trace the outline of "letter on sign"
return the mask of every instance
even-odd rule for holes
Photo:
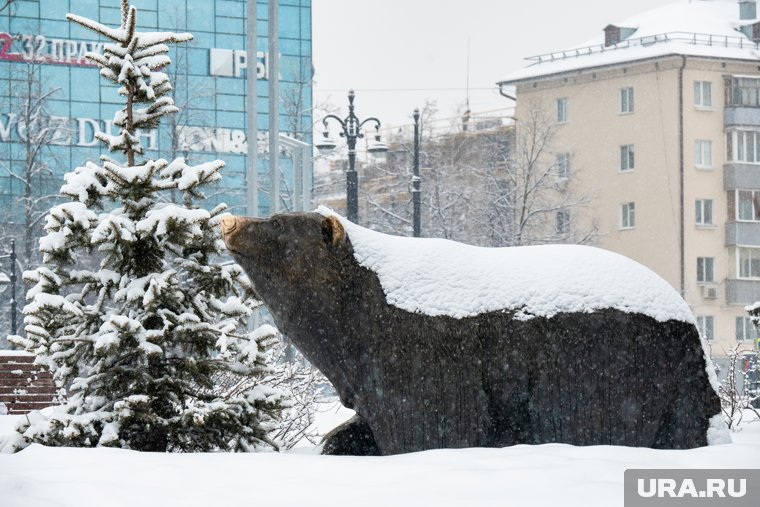
[[[226,49],[212,48],[210,51],[210,74],[214,76],[233,77],[233,50]]]

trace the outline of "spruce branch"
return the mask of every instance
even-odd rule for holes
[[[114,41],[123,44],[127,44],[128,40],[122,27],[114,29],[95,21],[85,17],[69,13],[66,15],[66,19],[88,29],[100,34]]]
[[[133,6],[128,7],[128,13],[125,20],[122,21],[122,25],[126,30],[126,43],[122,42],[123,46],[135,48],[136,44],[135,35],[136,19],[137,9]]]
[[[121,20],[122,26],[125,26],[127,17],[129,10],[130,5],[129,4],[129,0],[121,0]]]

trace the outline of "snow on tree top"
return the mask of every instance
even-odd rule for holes
[[[495,311],[517,311],[515,318],[550,317],[559,313],[592,312],[604,309],[615,309],[630,313],[640,313],[661,321],[675,320],[694,323],[694,318],[687,304],[665,280],[644,266],[624,256],[597,248],[577,245],[559,245],[495,248],[476,247],[448,240],[391,236],[366,229],[350,222],[327,208],[321,206],[316,210],[323,215],[337,217],[349,236],[357,262],[377,274],[388,303],[404,310],[433,316],[468,317]]]
[[[83,16],[70,13],[66,14],[66,19],[82,25],[115,41],[127,45],[134,37],[138,42],[136,48],[144,48],[161,44],[167,42],[185,42],[193,39],[191,33],[159,32],[141,32],[135,31],[131,33],[128,29],[130,22],[134,27],[134,14],[131,10],[129,14],[133,19],[124,20],[121,26],[117,28],[111,28],[105,25]]]
[[[740,20],[740,9],[735,1],[697,0],[680,0],[637,15],[611,25],[633,30],[629,37],[625,37],[616,45],[604,47],[605,38],[601,30],[595,38],[566,50],[543,56],[528,58],[534,62],[499,81],[505,83],[514,82],[586,68],[596,67],[669,55],[680,55],[751,60],[760,60],[760,53],[756,44],[740,30],[743,26],[752,25],[759,20]]]

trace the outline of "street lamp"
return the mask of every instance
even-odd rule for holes
[[[355,167],[356,151],[356,140],[365,137],[361,130],[364,125],[370,122],[375,122],[375,141],[367,148],[372,155],[385,153],[389,149],[380,139],[379,131],[381,124],[377,118],[371,117],[362,121],[354,114],[354,102],[355,94],[352,89],[348,93],[349,107],[349,114],[343,119],[331,114],[326,116],[322,121],[325,129],[322,139],[316,143],[316,148],[323,153],[334,149],[337,145],[330,137],[328,127],[328,118],[337,121],[341,128],[340,137],[345,137],[347,142],[349,167],[346,174],[347,194],[347,218],[354,223],[358,223],[358,179]]]
[[[16,293],[16,284],[17,280],[16,269],[16,259],[15,240],[11,240],[11,253],[8,255],[4,255],[0,256],[0,259],[4,259],[9,258],[11,265],[11,275],[9,277],[0,271],[0,283],[9,283],[11,288],[11,334],[15,335],[17,331],[17,318],[16,314],[17,310]]]
[[[416,108],[413,113],[414,123],[414,150],[413,167],[412,188],[413,210],[413,237],[421,237],[421,205],[419,165],[420,136],[419,129],[419,122],[420,116],[419,109]]]

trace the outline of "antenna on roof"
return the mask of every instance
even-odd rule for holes
[[[469,102],[469,90],[470,68],[470,37],[468,37],[467,42],[467,54],[466,65],[467,69],[466,74],[466,109],[463,115],[462,120],[462,127],[463,131],[467,131],[469,121],[471,112]]]

